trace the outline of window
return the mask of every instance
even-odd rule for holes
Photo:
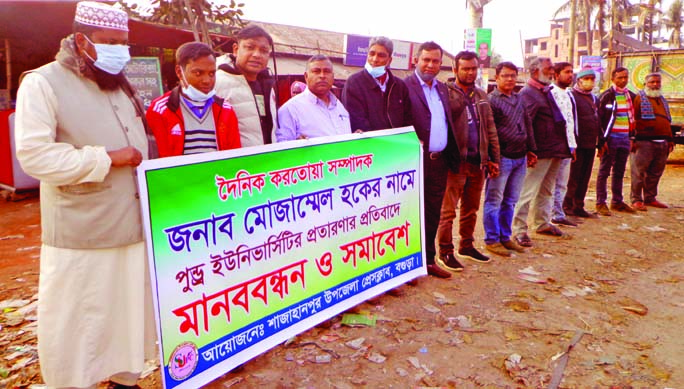
[[[558,45],[554,45],[554,57],[556,57],[556,59],[559,55]]]
[[[547,50],[547,42],[541,42],[540,46],[540,50],[544,51]]]
[[[582,46],[586,47],[587,45],[587,36],[586,32],[580,32],[577,34],[577,38],[578,46]]]
[[[556,29],[555,32],[555,39],[558,40],[559,38],[559,29]]]

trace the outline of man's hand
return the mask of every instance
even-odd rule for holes
[[[365,132],[361,129],[358,129],[353,132],[359,134]]]
[[[499,168],[499,164],[491,161],[487,161],[487,167],[488,173],[491,178],[495,178],[499,176],[500,172]]]
[[[111,160],[111,166],[114,167],[131,166],[135,167],[139,165],[142,161],[142,156],[141,152],[132,146],[127,147],[112,151],[108,151],[107,153]]]
[[[674,149],[675,145],[674,142],[668,142],[668,154],[672,153]]]
[[[538,159],[538,158],[534,152],[528,151],[527,154],[527,167],[533,168],[536,166]]]
[[[309,138],[305,135],[303,134],[301,134],[295,139],[300,140],[308,139]]]
[[[630,153],[633,153],[637,151],[637,145],[636,141],[632,140],[631,142],[630,140]]]
[[[571,153],[572,157],[571,161],[574,162],[576,161],[576,149],[573,149]]]
[[[609,155],[609,151],[607,143],[601,146],[598,151],[598,157],[601,158],[605,155]]]

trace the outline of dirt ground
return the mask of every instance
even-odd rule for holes
[[[673,206],[669,209],[649,209],[647,213],[621,214],[586,221],[577,228],[566,228],[573,238],[561,239],[532,235],[536,247],[508,259],[497,257],[489,264],[466,263],[466,270],[447,281],[423,276],[415,286],[402,285],[400,297],[386,294],[356,306],[356,311],[373,315],[378,319],[374,327],[353,328],[341,326],[339,316],[246,363],[241,371],[225,375],[206,387],[282,388],[545,387],[562,372],[561,388],[684,388],[684,338],[680,333],[684,317],[684,256],[682,250],[684,227],[684,147],[677,145],[661,182],[659,199]],[[35,346],[35,306],[39,261],[39,204],[36,195],[20,201],[0,201],[0,303],[18,299],[20,308],[4,307],[0,322],[0,387],[23,387],[41,383]],[[142,381],[142,388],[161,387],[158,368]],[[588,209],[593,209],[595,196],[593,180],[588,196]],[[480,219],[477,246],[483,246]],[[625,183],[625,196],[629,194],[629,171]]]

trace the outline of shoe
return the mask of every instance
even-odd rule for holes
[[[644,212],[648,211],[647,207],[645,206],[643,202],[639,201],[635,201],[637,202],[632,203],[632,208],[638,211],[640,211]]]
[[[653,200],[653,201],[645,203],[646,207],[647,206],[658,208],[661,208],[666,209],[670,206],[657,200]]]
[[[532,247],[533,243],[531,239],[527,233],[520,233],[522,234],[518,234],[515,238],[516,242],[522,247]]]
[[[608,208],[609,207],[605,204],[597,204],[596,207],[596,213],[597,213],[602,216],[612,216],[612,214]],[[629,207],[630,209],[632,208],[630,207]]]
[[[502,246],[509,250],[521,253],[524,253],[525,251],[524,247],[523,247],[517,243],[513,240],[507,240],[509,241],[501,242]]]
[[[554,224],[558,225],[562,225],[572,227],[577,227],[577,223],[575,223],[571,221],[566,218],[555,218],[550,221]]]
[[[583,208],[578,208],[573,211],[574,215],[578,217],[585,218],[593,219],[597,218],[597,216],[588,212]]]
[[[485,249],[490,253],[506,257],[510,257],[511,255],[511,251],[510,251],[500,243],[496,243],[490,244],[486,244]]]
[[[451,277],[453,275],[447,271],[443,269],[439,266],[436,264],[429,264],[431,265],[427,265],[427,271],[430,276],[433,276],[438,278],[447,279]]]
[[[563,212],[568,216],[577,216],[574,214],[574,210],[571,208],[569,208],[563,207]]]
[[[555,236],[559,237],[564,235],[563,231],[559,229],[559,228],[552,224],[548,224],[544,226],[537,229],[536,232],[539,234],[554,236]]]
[[[636,210],[631,207],[625,203],[623,202],[619,202],[621,203],[611,204],[611,210],[617,211],[620,212],[632,213],[636,213]]]
[[[467,259],[480,263],[488,263],[491,259],[481,253],[473,247],[463,248],[458,250],[458,255],[460,258]]]
[[[443,256],[440,256],[437,260],[440,265],[448,270],[458,272],[463,271],[464,267],[455,257],[452,252]]]

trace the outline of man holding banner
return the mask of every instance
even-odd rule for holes
[[[232,106],[222,99],[215,96],[216,64],[213,51],[208,45],[198,42],[191,42],[181,45],[176,52],[176,73],[181,82],[179,86],[153,101],[148,109],[146,116],[157,142],[160,157],[190,154],[238,148],[241,146],[238,128],[238,120]]]
[[[41,180],[41,214],[42,242],[40,263],[38,321],[38,351],[43,379],[49,388],[77,387],[94,388],[100,381],[109,379],[111,388],[123,388],[135,385],[146,359],[154,357],[154,321],[139,201],[134,169],[148,156],[148,144],[145,132],[142,103],[136,99],[122,69],[130,59],[128,45],[128,18],[125,12],[103,3],[82,1],[76,5],[74,33],[63,40],[56,60],[27,74],[18,90],[16,132],[17,157],[26,173]]]

